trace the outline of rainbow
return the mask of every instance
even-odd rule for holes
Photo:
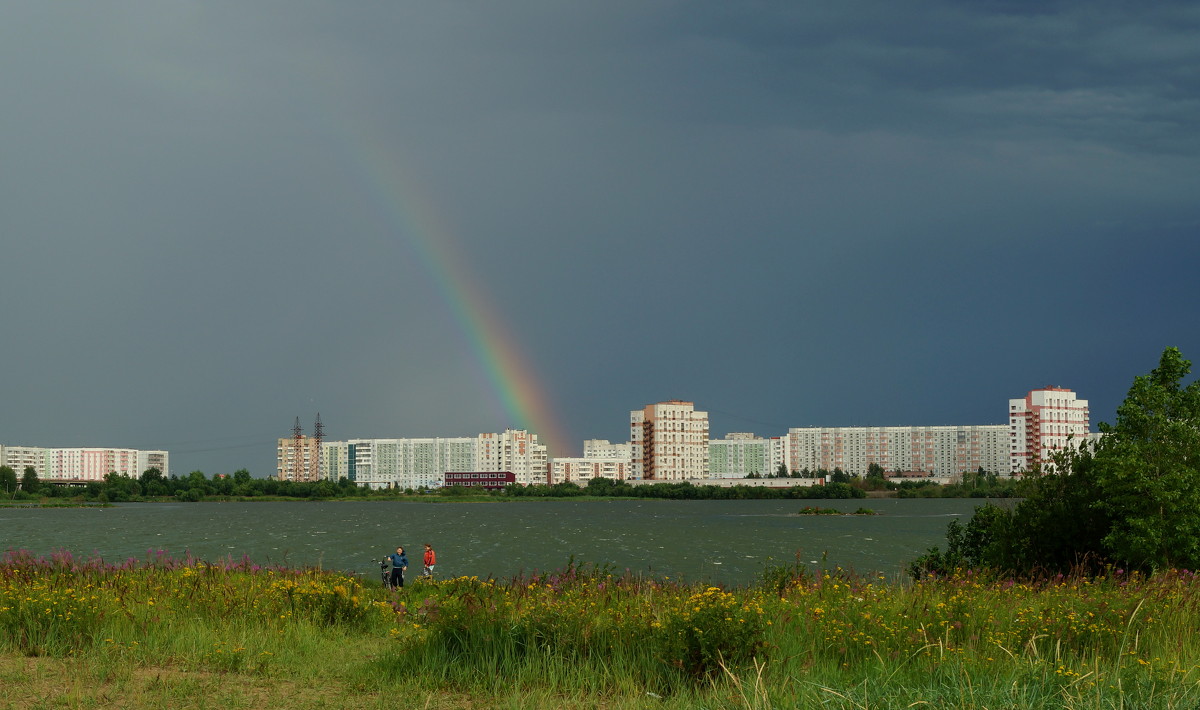
[[[386,222],[409,246],[452,314],[500,404],[511,421],[510,426],[537,434],[540,442],[546,445],[550,456],[565,455],[570,449],[570,442],[537,376],[512,333],[458,253],[453,231],[438,214],[434,203],[400,166],[394,152],[388,149],[382,140],[372,140],[370,130],[355,130],[350,134],[354,164],[362,170],[360,177]]]

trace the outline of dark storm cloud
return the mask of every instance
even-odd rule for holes
[[[1194,313],[1200,220],[1200,12],[1193,3],[730,3],[715,2],[286,4],[204,3],[10,4],[0,10],[0,220],[4,259],[5,401],[0,444],[177,447],[176,469],[271,471],[273,439],[320,410],[333,437],[464,435],[512,424],[412,240],[453,236],[467,270],[511,329],[574,437],[625,439],[628,410],[662,398],[681,397],[713,410],[713,432],[750,429],[769,436],[798,425],[997,423],[1009,398],[1049,383],[1072,387],[1106,420],[1135,374],[1148,370],[1167,344],[1200,359]],[[418,187],[409,195],[381,183],[371,161],[397,168]],[[436,215],[442,234],[413,234],[414,205]]]

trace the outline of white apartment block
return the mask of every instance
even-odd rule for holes
[[[632,467],[631,473],[634,479],[666,481],[698,480],[708,478],[708,464],[709,423],[707,412],[696,411],[692,402],[673,400],[645,406],[642,410],[631,410],[630,420]]]
[[[346,441],[346,476],[357,484],[377,489],[389,487],[407,489],[437,488],[441,486],[445,471],[462,472],[475,471],[477,438],[473,437],[453,437],[447,438],[361,439]]]
[[[49,480],[100,481],[107,475],[114,472],[136,478],[149,468],[158,468],[165,476],[169,476],[169,455],[168,451],[100,448],[54,448],[11,446],[0,446],[0,465],[10,466],[20,477],[27,467],[33,467],[39,478]]]
[[[769,468],[772,473],[778,472],[781,465],[790,473],[790,438],[786,436],[770,437],[768,441],[770,447],[769,456],[770,454]]]
[[[631,443],[611,443],[607,440],[591,439],[584,441],[583,450],[583,459],[607,459],[630,460],[632,456]]]
[[[371,488],[436,488],[442,486],[446,472],[512,472],[518,484],[547,483],[547,447],[538,443],[536,435],[520,430],[507,430],[502,434],[486,433],[473,437],[369,439],[328,442],[323,445],[322,477],[335,481],[342,477]]]
[[[632,467],[631,456],[631,445],[627,443],[612,444],[607,440],[584,440],[583,457],[561,457],[553,459],[550,466],[550,483],[554,484],[570,482],[584,487],[593,478],[606,478],[616,481],[626,481],[630,479]]]
[[[932,475],[948,477],[980,469],[1000,473],[1008,470],[1009,452],[1009,431],[1005,425],[976,425],[968,426],[799,428],[788,429],[789,469],[795,471],[825,469],[829,471],[839,468],[848,474],[865,475],[870,464],[878,464],[887,472],[925,472]]]
[[[630,459],[602,458],[579,458],[559,457],[552,460],[551,475],[551,483],[555,484],[569,482],[581,486],[586,486],[593,478],[606,478],[616,481],[629,481],[632,465]]]
[[[1059,387],[1046,387],[1030,391],[1024,399],[1009,399],[1010,461],[1010,472],[1014,474],[1029,470],[1035,463],[1042,464],[1055,452],[1091,439],[1088,401],[1079,399],[1072,390]]]
[[[766,476],[775,472],[771,465],[771,441],[748,433],[728,433],[724,439],[709,441],[709,478],[742,478],[752,475],[759,477]]]
[[[520,485],[547,484],[549,479],[547,446],[538,443],[536,434],[532,434],[522,430],[507,429],[503,434],[480,434],[478,438],[477,460],[479,465],[473,471],[488,472],[510,472],[514,474],[516,483]]]

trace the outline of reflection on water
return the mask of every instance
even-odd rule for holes
[[[934,545],[944,546],[946,524],[957,516],[969,516],[981,500],[912,500],[876,499],[843,501],[639,501],[431,503],[361,502],[293,503],[140,503],[101,509],[0,509],[0,549],[27,549],[42,555],[60,549],[112,560],[145,556],[148,549],[163,549],[177,556],[187,552],[204,559],[247,555],[259,564],[317,565],[378,576],[378,560],[401,544],[417,555],[426,541],[438,550],[438,571],[447,575],[509,576],[524,571],[558,569],[571,559],[610,566],[615,569],[736,585],[754,580],[768,563],[799,560],[812,566],[839,566],[896,577],[905,563]],[[882,514],[877,516],[804,516],[796,511],[813,503],[850,512],[866,506]]]

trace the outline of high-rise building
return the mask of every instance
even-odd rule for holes
[[[353,481],[357,480],[354,466],[353,447],[348,441],[325,441],[321,443],[320,470],[319,479],[328,480],[336,483],[343,478]]]
[[[768,439],[770,450],[769,468],[772,473],[778,473],[781,465],[786,473],[790,473],[790,439],[786,436],[777,436]]]
[[[714,478],[743,478],[749,476],[761,477],[776,473],[772,467],[771,440],[761,438],[749,433],[728,433],[724,439],[708,441],[709,475]]]
[[[630,413],[632,472],[634,478],[663,481],[675,481],[703,479],[708,477],[708,444],[709,425],[707,412],[696,411],[692,402],[673,400],[650,405]]]
[[[475,471],[483,472],[494,471],[512,472],[518,485],[548,484],[549,479],[547,447],[539,443],[537,435],[523,430],[509,429],[500,434],[482,434],[478,435],[477,464]]]
[[[317,466],[318,440],[314,437],[301,434],[296,436],[281,438],[277,439],[277,478],[282,481],[305,482],[311,482],[319,480],[320,476]]]
[[[998,473],[1008,470],[1008,429],[1003,425],[967,425],[958,426],[791,428],[788,435],[789,468],[793,471],[824,469],[830,471],[838,468],[851,475],[865,475],[870,465],[875,464],[890,472],[920,471],[936,476],[953,476],[980,469]]]
[[[1059,387],[1047,387],[1030,391],[1023,399],[1009,399],[1010,472],[1014,474],[1027,471],[1035,465],[1046,463],[1055,452],[1088,440],[1090,423],[1088,401],[1079,399],[1072,390]]]

